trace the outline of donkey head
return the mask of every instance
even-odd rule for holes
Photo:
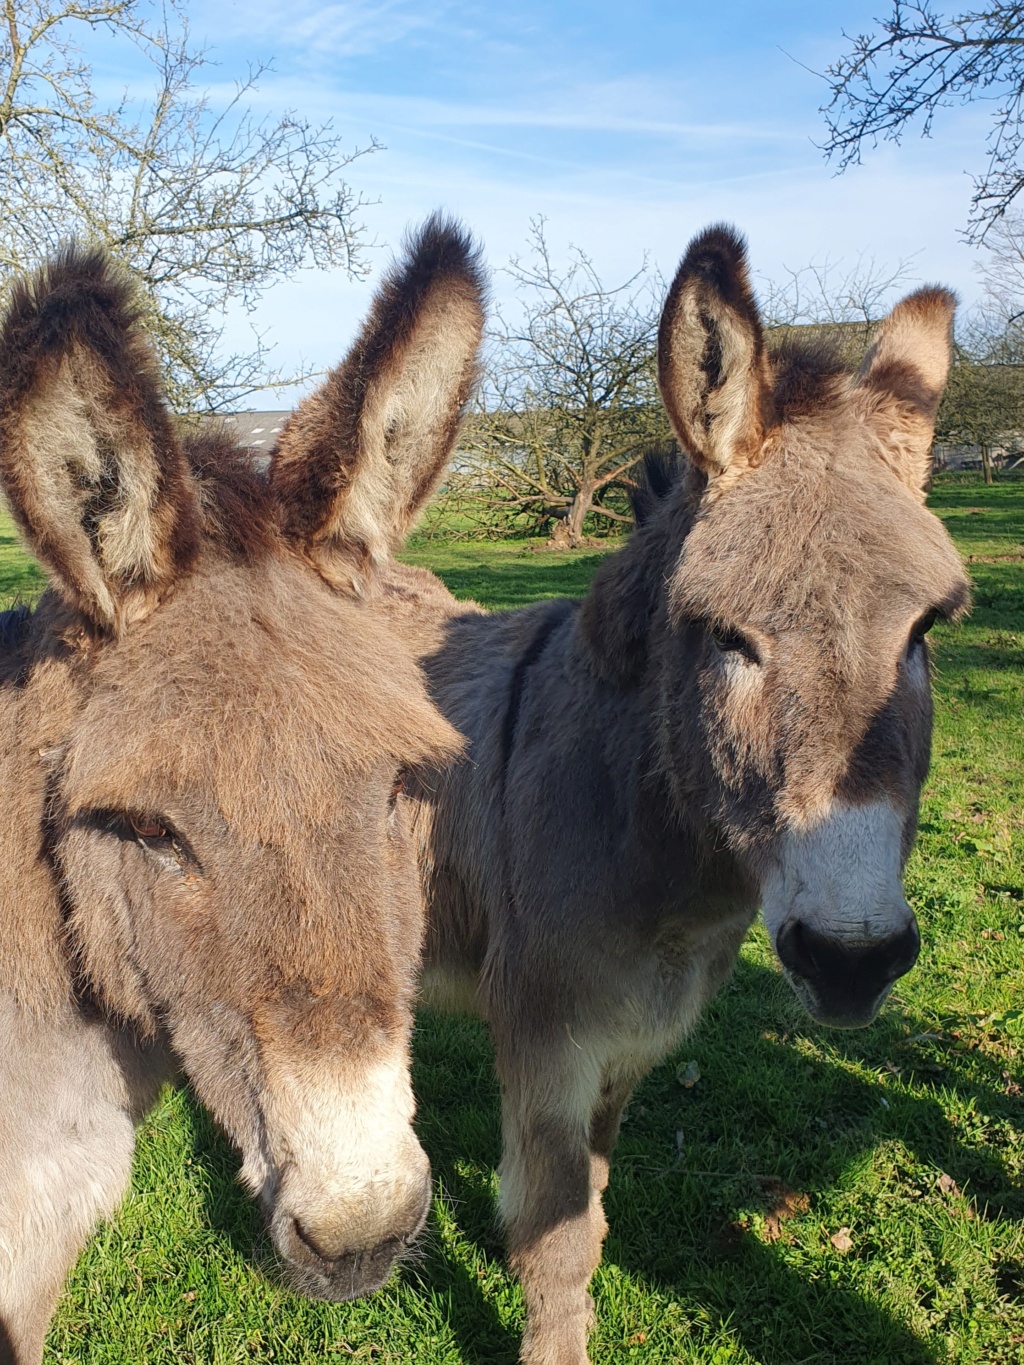
[[[303,1291],[343,1299],[377,1287],[424,1220],[429,1200],[429,1164],[413,1132],[408,1047],[423,914],[401,783],[402,770],[452,755],[459,739],[429,702],[413,657],[380,622],[389,590],[386,561],[444,465],[473,378],[481,327],[480,278],[472,247],[457,229],[432,220],[385,283],[351,356],[299,410],[282,437],[286,475],[271,485],[215,441],[182,442],[166,409],[132,289],[103,255],[71,249],[15,292],[0,340],[0,469],[7,498],[29,545],[49,572],[50,586],[29,624],[17,686],[0,713],[19,785],[36,796],[11,803],[7,836],[31,864],[41,844],[54,872],[50,904],[29,903],[15,926],[0,924],[3,956],[22,999],[34,992],[30,963],[64,960],[66,991],[170,1044],[195,1090],[243,1152],[243,1178],[264,1202],[274,1243]]]
[[[892,985],[916,961],[920,936],[900,886],[915,827],[919,792],[928,767],[932,714],[926,632],[935,620],[953,618],[967,606],[968,589],[958,557],[941,523],[923,506],[934,418],[947,376],[954,298],[942,289],[925,288],[903,300],[885,321],[858,372],[851,375],[829,350],[787,346],[770,358],[747,275],[743,244],[729,229],[712,228],[693,240],[670,290],[659,332],[659,376],[663,398],[692,468],[678,499],[685,536],[670,571],[668,623],[680,647],[667,651],[662,680],[665,731],[680,797],[711,807],[713,825],[745,862],[761,888],[764,916],[783,967],[807,1008],[821,1021],[851,1026],[870,1022]]]

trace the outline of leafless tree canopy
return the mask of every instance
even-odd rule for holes
[[[850,360],[857,361],[872,336],[874,325],[883,317],[912,278],[912,259],[904,259],[891,267],[863,254],[851,263],[829,258],[798,268],[784,268],[779,278],[762,277],[758,283],[758,296],[763,320],[769,335],[795,327],[816,327],[850,350]]]
[[[651,287],[645,262],[634,276],[613,289],[603,284],[590,257],[573,247],[563,269],[552,260],[542,218],[533,222],[529,256],[512,260],[508,268],[523,303],[515,321],[499,314],[491,339],[486,377],[478,408],[469,421],[460,461],[449,483],[448,505],[475,526],[496,534],[554,525],[556,540],[569,546],[580,544],[588,516],[604,524],[631,520],[623,504],[613,506],[608,497],[613,485],[622,485],[651,442],[666,438],[669,428],[657,395],[654,355],[659,300]]]
[[[1001,447],[1013,456],[1024,451],[1024,220],[1011,213],[993,225],[986,243],[989,249],[979,271],[986,288],[981,303],[963,317],[958,327],[954,361],[936,424],[937,439],[954,444],[967,444],[979,446],[986,483],[992,480],[992,447]]]
[[[238,85],[226,107],[216,107],[197,84],[209,66],[208,53],[192,44],[183,7],[178,0],[153,8],[143,0],[4,0],[0,57],[0,267],[21,270],[71,234],[106,245],[136,273],[152,303],[151,325],[167,367],[171,399],[180,408],[219,408],[284,376],[268,373],[265,350],[257,333],[248,354],[221,355],[222,315],[229,302],[251,309],[269,284],[301,266],[338,266],[359,272],[359,200],[340,174],[361,151],[345,149],[330,125],[314,126],[291,112],[276,120],[256,120],[246,105],[265,68],[256,68]],[[87,29],[107,31],[111,42],[131,42],[146,59],[154,79],[148,98],[128,97],[110,106],[97,97],[95,78],[76,43]]]
[[[895,0],[890,18],[881,22],[880,31],[849,37],[850,50],[826,71],[832,98],[824,108],[829,134],[824,150],[842,169],[860,161],[864,145],[886,140],[898,142],[911,124],[920,123],[922,134],[930,134],[937,111],[945,107],[986,99],[994,104],[986,170],[975,179],[969,234],[971,240],[983,240],[1024,187],[1024,5],[999,2],[949,16],[940,15],[929,0],[911,4]]]

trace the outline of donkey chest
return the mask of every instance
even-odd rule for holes
[[[712,923],[694,923],[693,917],[667,916],[637,955],[623,998],[630,1032],[648,1039],[652,1052],[666,1052],[696,1024],[702,1010],[731,974],[742,942],[757,907],[742,903],[719,907]]]

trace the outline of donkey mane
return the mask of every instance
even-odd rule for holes
[[[654,516],[659,507],[668,497],[680,476],[682,465],[680,450],[676,441],[665,441],[650,446],[645,452],[629,492],[629,502],[636,526],[644,525]]]
[[[791,333],[770,346],[773,397],[776,417],[782,422],[816,412],[836,394],[841,381],[851,377],[855,371],[843,356],[838,340],[828,337],[802,338]]]
[[[281,547],[279,534],[280,511],[266,475],[255,467],[249,455],[235,446],[228,436],[202,433],[187,438],[185,445],[190,472],[198,492],[201,531],[204,541],[221,551],[233,560],[250,563],[266,558]]]

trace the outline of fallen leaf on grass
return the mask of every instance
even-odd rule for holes
[[[699,1066],[696,1060],[691,1060],[677,1067],[676,1078],[683,1087],[689,1089],[694,1087],[700,1079],[700,1073]]]
[[[853,1246],[849,1227],[842,1227],[834,1234],[829,1239],[831,1244],[838,1253],[845,1254],[852,1250]]]
[[[962,1190],[954,1179],[946,1173],[941,1173],[937,1182],[937,1187],[942,1194],[952,1198],[957,1198],[965,1200],[964,1214],[969,1220],[977,1217],[974,1208],[964,1195]]]

